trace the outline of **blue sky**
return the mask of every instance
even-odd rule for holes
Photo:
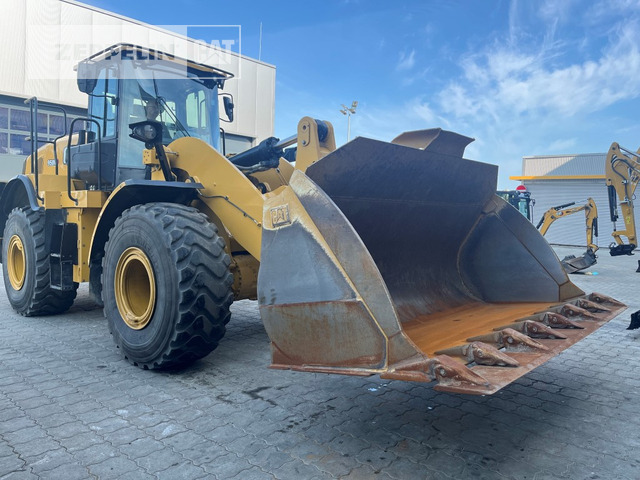
[[[389,140],[401,132],[437,126],[477,138],[467,149],[466,157],[499,165],[499,187],[511,188],[518,184],[507,177],[521,174],[521,156],[530,155],[606,152],[612,140],[635,150],[640,144],[640,36],[640,2],[633,0],[424,1],[328,0],[323,2],[275,1],[156,0],[152,1],[110,0],[83,0],[89,4],[155,25],[221,24],[242,26],[242,54],[257,58],[259,47],[259,24],[263,24],[262,60],[276,66],[276,136],[283,138],[294,133],[298,119],[307,114],[333,122],[339,145],[346,141],[346,117],[339,113],[340,104],[359,100],[358,113],[352,117],[351,134]]]

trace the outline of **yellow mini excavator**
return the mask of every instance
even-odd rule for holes
[[[615,142],[610,146],[605,163],[605,170],[611,220],[614,225],[613,237],[615,242],[610,245],[610,252],[611,256],[632,255],[637,245],[637,240],[634,209],[635,190],[640,180],[640,149],[636,152],[629,151]],[[618,197],[623,220],[625,225],[625,230],[616,230],[616,223],[619,218],[618,211]],[[622,237],[628,238],[626,244]],[[638,270],[640,272],[640,260]]]
[[[219,91],[232,76],[223,70],[133,45],[118,44],[77,64],[78,86],[89,98],[89,116],[73,120],[66,135],[37,149],[37,100],[31,99],[33,153],[25,161],[23,173],[10,181],[0,196],[0,224],[4,283],[11,306],[23,316],[63,313],[73,302],[79,282],[89,282],[89,290],[103,306],[109,329],[126,360],[142,368],[179,368],[209,354],[223,337],[233,299],[257,298],[261,316],[272,346],[272,368],[356,375],[377,375],[391,379],[438,382],[436,389],[473,394],[491,394],[595,331],[625,307],[607,295],[581,292],[569,279],[547,242],[521,214],[495,195],[498,167],[462,158],[471,138],[439,129],[403,133],[390,143],[359,137],[336,150],[332,125],[306,116],[299,123],[296,135],[283,140],[271,138],[229,159],[219,152]],[[224,112],[233,115],[232,102],[224,99]]]
[[[561,262],[567,273],[574,273],[588,268],[597,262],[595,253],[599,248],[594,242],[594,237],[598,237],[598,214],[595,202],[592,198],[588,198],[583,205],[575,206],[577,202],[571,202],[551,208],[544,213],[536,227],[544,237],[552,224],[557,220],[582,211],[585,211],[587,249],[585,253],[578,257],[571,255],[565,257]]]

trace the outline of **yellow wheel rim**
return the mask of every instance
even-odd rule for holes
[[[150,261],[143,251],[136,247],[130,247],[123,252],[119,259],[116,267],[114,285],[116,303],[121,316],[125,323],[134,330],[140,330],[147,326],[151,319],[154,309],[156,297],[156,290],[155,279]]]
[[[13,235],[9,241],[7,260],[7,267],[10,284],[14,290],[19,290],[23,287],[26,275],[26,260],[24,248],[21,238],[17,235]]]

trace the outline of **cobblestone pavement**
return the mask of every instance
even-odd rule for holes
[[[56,317],[22,318],[11,311],[2,289],[0,296],[0,479],[50,478],[67,480],[93,478],[227,479],[397,478],[640,479],[640,420],[637,413],[640,406],[640,330],[627,331],[630,313],[640,308],[640,274],[635,273],[637,257],[611,257],[603,249],[593,275],[571,276],[585,291],[599,291],[627,302],[629,309],[594,334],[492,397],[478,397],[436,393],[430,385],[362,378],[268,370],[269,344],[254,302],[237,302],[228,333],[217,351],[180,374],[142,371],[122,361],[112,342],[100,309],[93,308],[84,289],[70,313]],[[576,249],[558,248],[560,258]]]

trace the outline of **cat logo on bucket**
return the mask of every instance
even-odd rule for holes
[[[273,227],[277,227],[291,224],[289,212],[288,204],[278,206],[270,210]]]

